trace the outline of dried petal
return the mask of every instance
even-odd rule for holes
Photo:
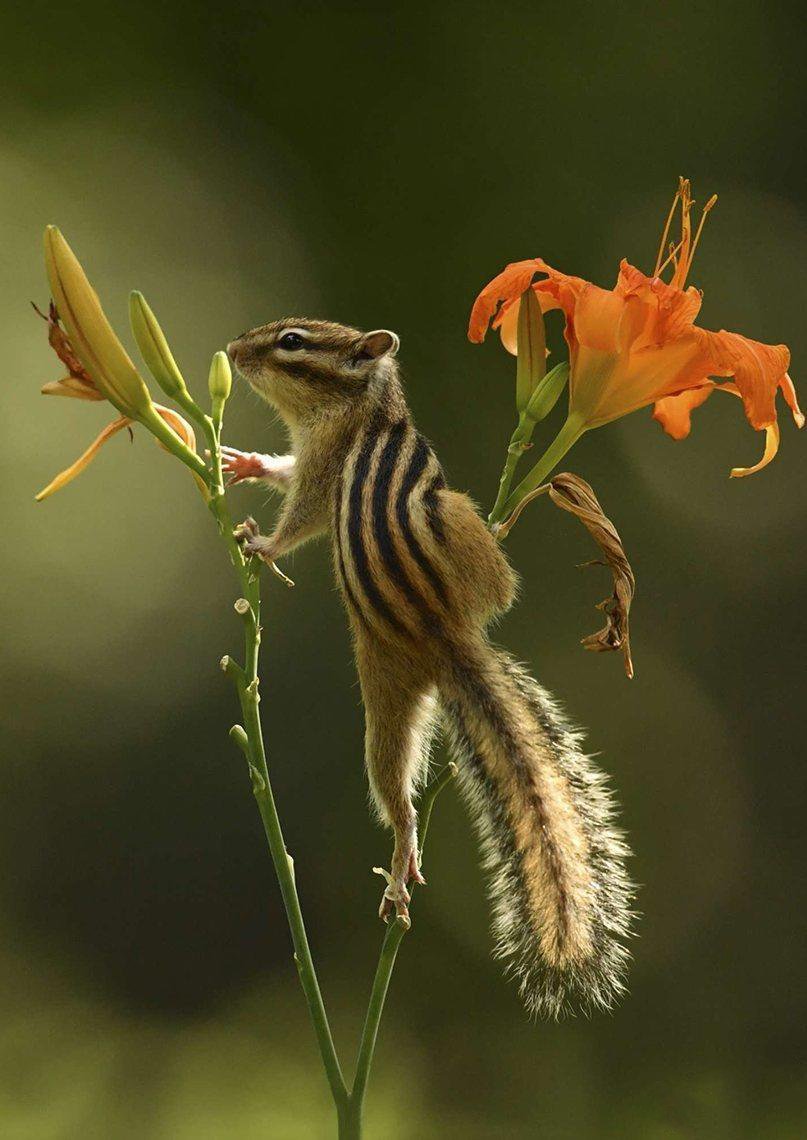
[[[583,639],[581,643],[585,648],[597,652],[619,650],[623,653],[626,675],[631,679],[634,674],[629,635],[629,612],[635,590],[635,578],[616,528],[605,514],[590,485],[578,476],[567,472],[555,476],[549,483],[549,496],[557,506],[577,516],[598,544],[605,561],[586,564],[608,564],[615,580],[613,595],[596,606],[606,615],[606,624],[603,629]]]

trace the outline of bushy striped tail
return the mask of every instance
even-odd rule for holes
[[[614,824],[614,804],[605,776],[580,749],[580,738],[569,729],[550,696],[507,655],[485,643],[453,656],[439,685],[441,701],[459,765],[460,779],[479,837],[488,876],[497,956],[504,959],[530,1014],[556,1017],[576,1009],[610,1008],[623,992],[628,953],[622,941],[630,932],[632,887],[624,867],[629,851]]]

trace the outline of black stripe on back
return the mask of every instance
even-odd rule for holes
[[[437,615],[433,612],[426,599],[420,595],[408,576],[395,547],[389,523],[388,508],[391,486],[409,425],[403,419],[392,426],[381,454],[374,481],[372,503],[373,529],[379,552],[391,579],[395,585],[419,614],[427,631],[439,632],[441,623]]]
[[[396,502],[396,515],[399,527],[413,559],[430,582],[436,594],[445,606],[449,604],[446,590],[437,572],[425,553],[413,531],[409,514],[409,497],[416,486],[426,467],[431,453],[429,446],[419,434],[417,442],[401,485]]]
[[[423,503],[426,510],[428,522],[435,537],[442,546],[446,544],[446,536],[438,499],[437,492],[445,488],[446,484],[442,471],[438,471],[429,485],[423,496]]]
[[[347,528],[350,551],[356,574],[365,595],[377,612],[391,627],[404,636],[411,636],[406,628],[392,611],[380,592],[373,578],[363,540],[362,506],[363,490],[369,474],[373,450],[377,439],[380,425],[372,424],[367,431],[355,464],[353,479],[349,495]]]
[[[334,538],[336,549],[338,570],[342,586],[350,606],[362,624],[366,626],[367,622],[347,577],[342,543],[341,528],[342,502],[342,482],[340,478],[337,482],[336,491],[334,527]]]

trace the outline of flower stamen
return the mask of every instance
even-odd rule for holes
[[[701,235],[704,227],[707,216],[718,200],[718,195],[714,193],[703,208],[695,238],[692,244],[685,276],[688,276]]]
[[[677,244],[670,243],[668,255],[662,264],[655,269],[654,273],[654,277],[659,277],[661,273],[671,262],[675,271],[678,265],[677,255],[682,247],[682,241]]]
[[[679,188],[675,194],[673,200],[666,222],[660,243],[654,270],[653,277],[657,277],[669,260],[669,254],[662,264],[662,259],[666,245],[667,240],[672,222],[681,193],[679,184]]]

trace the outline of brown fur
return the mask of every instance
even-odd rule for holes
[[[409,880],[420,881],[413,795],[426,770],[437,696],[462,769],[462,780],[481,838],[489,872],[499,953],[509,958],[530,1009],[557,1013],[572,997],[607,1006],[620,991],[625,952],[617,938],[628,930],[630,887],[623,868],[625,849],[612,826],[609,792],[544,692],[486,637],[487,624],[512,604],[517,581],[500,548],[467,496],[447,489],[437,458],[412,425],[396,366],[397,337],[383,330],[368,334],[327,322],[290,318],[247,332],[228,347],[233,360],[254,388],[278,409],[290,432],[293,451],[280,475],[266,478],[288,492],[272,536],[250,538],[248,548],[273,562],[310,537],[331,530],[336,573],[350,618],[366,713],[366,759],[371,790],[380,818],[394,830],[392,880],[381,906],[406,915]],[[290,329],[304,342],[292,351],[282,347]]]

